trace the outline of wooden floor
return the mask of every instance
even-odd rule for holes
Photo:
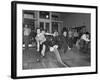
[[[41,57],[40,55],[41,54],[37,52],[35,48],[30,48],[30,49],[26,51],[27,50],[23,49],[23,69],[34,69],[49,68],[58,68],[65,67],[59,63],[56,58],[54,53],[52,52],[46,52],[46,56],[45,57]],[[67,66],[68,67],[77,67],[86,66],[90,66],[91,61],[90,60],[90,54],[82,53],[76,48],[75,47],[71,50],[69,50],[65,53],[64,54],[62,50],[59,50],[60,55],[62,60]],[[40,61],[38,61],[39,58]]]

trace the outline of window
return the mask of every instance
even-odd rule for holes
[[[39,17],[42,19],[50,19],[50,12],[42,11],[40,11]]]

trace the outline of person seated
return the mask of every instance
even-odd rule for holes
[[[81,36],[79,44],[80,48],[80,51],[84,52],[85,54],[89,48],[90,41],[89,37],[89,33],[87,32],[85,33]]]
[[[87,42],[91,41],[89,39],[89,33],[87,32],[81,36],[81,40],[83,40]]]

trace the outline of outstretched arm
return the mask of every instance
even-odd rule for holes
[[[53,36],[55,34],[49,33],[45,33],[45,35],[49,35]]]

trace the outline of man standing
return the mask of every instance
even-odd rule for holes
[[[73,47],[73,34],[72,30],[69,30],[68,33],[68,48],[70,51]]]
[[[25,46],[25,50],[29,49],[28,48],[28,45],[29,43],[31,30],[28,26],[29,25],[25,24],[24,31],[24,38]]]

